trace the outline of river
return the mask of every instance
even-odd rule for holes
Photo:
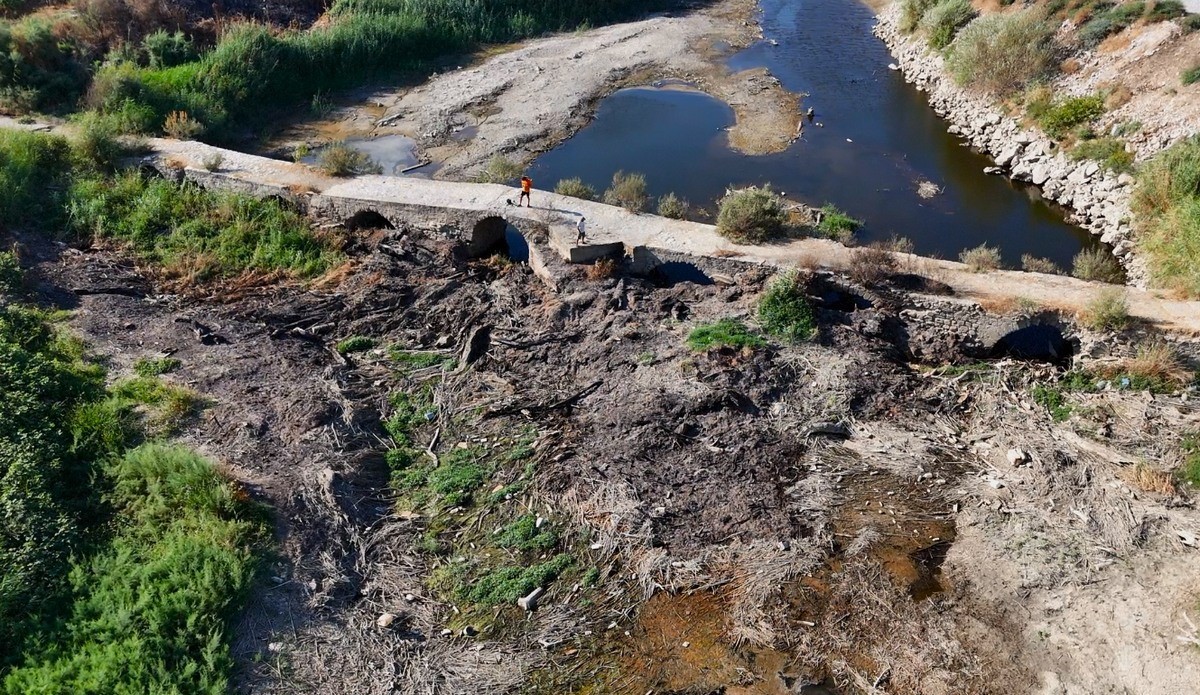
[[[1007,263],[1018,266],[1022,253],[1046,257],[1067,268],[1076,252],[1099,243],[1088,232],[1064,221],[1064,211],[1042,200],[1036,189],[982,173],[992,162],[946,132],[947,124],[930,109],[924,95],[887,66],[892,60],[885,46],[871,33],[875,15],[857,0],[761,0],[764,40],[729,57],[731,70],[766,66],[791,91],[806,95],[802,105],[813,108],[816,118],[805,126],[802,138],[781,154],[746,156],[729,149],[725,129],[734,123],[732,108],[714,98],[678,84],[620,90],[600,103],[595,120],[569,140],[538,158],[531,169],[539,187],[551,188],[558,179],[577,177],[603,191],[616,170],[644,173],[652,196],[673,192],[710,211],[727,187],[770,183],[791,198],[817,206],[829,202],[867,223],[858,238],[863,242],[906,236],[919,254],[956,258],[961,250],[985,243],[1000,248]],[[918,184],[932,181],[942,192],[928,199],[918,195]]]

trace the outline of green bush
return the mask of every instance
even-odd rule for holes
[[[1098,94],[1089,96],[1069,98],[1053,105],[1038,117],[1038,122],[1047,133],[1053,137],[1060,138],[1067,134],[1074,127],[1092,122],[1105,113],[1104,98]]]
[[[197,56],[195,49],[190,39],[180,31],[169,33],[163,28],[148,35],[143,39],[142,48],[145,53],[150,68],[155,69],[170,68],[194,60]]]
[[[1071,157],[1076,160],[1083,159],[1090,159],[1098,162],[1106,168],[1117,173],[1125,173],[1132,172],[1134,168],[1134,156],[1126,150],[1124,141],[1113,137],[1105,137],[1078,142],[1071,151]]]
[[[382,168],[368,155],[347,145],[343,142],[334,142],[322,149],[318,158],[318,166],[328,175],[338,177],[344,177],[371,174],[382,174]]]
[[[568,196],[584,200],[593,201],[597,199],[597,193],[594,188],[586,184],[579,178],[571,178],[560,180],[556,185],[554,191],[556,194]]]
[[[768,286],[759,301],[758,312],[759,320],[766,332],[788,342],[797,342],[810,339],[816,333],[816,323],[813,310],[807,298],[804,284],[799,274],[791,271],[777,277]]]
[[[1081,318],[1084,324],[1094,330],[1120,330],[1128,326],[1130,320],[1126,293],[1122,290],[1115,288],[1110,288],[1102,291],[1086,306]]]
[[[902,33],[909,34],[915,31],[919,26],[923,17],[937,2],[937,0],[902,0],[898,27]]]
[[[782,199],[768,186],[745,189],[732,192],[721,201],[717,219],[717,231],[723,236],[740,243],[762,243],[782,236],[786,229],[787,216]]]
[[[39,111],[60,112],[73,109],[86,88],[88,80],[88,66],[99,57],[75,38],[69,21],[50,13],[26,16],[15,22],[0,21],[0,107],[20,113]]]
[[[1200,14],[1190,14],[1180,19],[1179,24],[1185,33],[1189,33],[1200,30]]]
[[[135,173],[128,173],[111,180],[92,176],[76,182],[71,188],[68,208],[72,231],[87,238],[116,239],[149,260],[165,267],[173,275],[193,280],[233,276],[247,271],[284,272],[310,278],[330,268],[340,257],[315,237],[306,219],[272,200],[260,200],[236,193],[207,191],[190,184],[145,178]]]
[[[687,215],[688,211],[690,207],[687,201],[679,198],[675,193],[671,192],[659,198],[657,209],[658,215],[664,217],[672,219],[684,219]]]
[[[30,226],[52,229],[61,223],[64,217],[62,207],[63,190],[68,184],[71,174],[71,152],[67,141],[61,137],[10,129],[0,129],[0,219],[7,228]]]
[[[485,167],[476,178],[478,183],[510,184],[514,182],[522,175],[523,169],[520,164],[501,154],[495,154],[488,162]]]
[[[349,337],[339,342],[336,347],[339,354],[344,355],[368,351],[376,347],[377,341],[372,337],[358,335]]]
[[[719,347],[729,347],[739,349],[752,349],[766,346],[766,341],[760,336],[753,333],[740,321],[733,319],[722,319],[714,323],[701,325],[692,330],[687,339],[687,343],[691,349],[698,351],[705,351]]]
[[[817,229],[822,236],[838,241],[845,245],[852,245],[855,240],[855,234],[862,225],[861,221],[850,216],[831,204],[826,204],[821,208]]]
[[[1198,64],[1184,71],[1181,76],[1182,84],[1186,86],[1191,85],[1200,81],[1200,64]]]
[[[1002,95],[1010,95],[1023,89],[1035,80],[1048,76],[1057,64],[1057,50],[1054,43],[1055,26],[1046,21],[1033,9],[1013,13],[985,15],[974,20],[959,32],[947,60],[947,66],[960,84],[973,86]]]
[[[929,46],[939,50],[949,46],[961,29],[979,15],[968,0],[941,0],[926,11],[920,21],[920,27],[926,35]]]
[[[20,288],[22,281],[22,274],[20,267],[19,260],[14,252],[0,252],[0,296],[15,292]]]
[[[605,191],[603,200],[605,204],[622,207],[631,212],[638,213],[644,211],[649,200],[645,176],[639,173],[626,173],[618,170],[613,176],[610,188]]]
[[[1097,247],[1080,251],[1073,259],[1072,276],[1083,280],[1117,284],[1123,284],[1125,280],[1125,273],[1116,258],[1104,248]]]
[[[1022,269],[1026,272],[1032,272],[1050,274],[1062,274],[1062,269],[1055,263],[1048,259],[1034,256],[1030,254],[1022,254]]]
[[[1002,268],[1002,258],[999,248],[989,247],[985,243],[977,247],[965,250],[960,253],[959,260],[974,272],[986,272]]]

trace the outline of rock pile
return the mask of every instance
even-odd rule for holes
[[[998,168],[988,167],[988,173],[1007,173],[1012,179],[1031,183],[1041,188],[1043,196],[1072,210],[1070,219],[1110,245],[1134,284],[1144,287],[1149,277],[1143,260],[1136,256],[1130,206],[1134,179],[1127,174],[1116,175],[1090,160],[1073,160],[1060,151],[1056,143],[1038,130],[1024,127],[1018,120],[1004,115],[990,97],[959,87],[945,70],[943,57],[928,49],[920,37],[902,35],[897,26],[899,7],[894,6],[880,15],[874,32],[889,48],[906,80],[927,94],[930,105],[938,115],[950,122],[948,132],[963,138],[974,147],[993,157]]]

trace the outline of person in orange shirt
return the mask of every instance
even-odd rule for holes
[[[533,183],[532,178],[523,175],[520,181],[521,191],[517,206],[521,206],[521,202],[525,201],[528,207],[532,207],[530,195]]]

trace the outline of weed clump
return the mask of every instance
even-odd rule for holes
[[[675,193],[671,192],[659,198],[657,209],[658,215],[664,217],[672,219],[683,219],[686,217],[690,207],[687,201],[677,197]]]
[[[460,596],[471,603],[482,606],[493,606],[513,603],[519,598],[528,594],[538,587],[546,587],[574,563],[574,559],[566,553],[557,555],[550,560],[528,567],[503,567],[492,570],[477,579],[474,583],[460,591]]]
[[[850,276],[856,282],[866,286],[876,285],[890,278],[897,270],[898,264],[894,255],[886,249],[873,245],[853,251],[850,263]]]
[[[523,169],[519,163],[501,154],[496,154],[491,158],[475,180],[480,183],[505,184],[511,184],[521,176]]]
[[[1088,159],[1096,161],[1109,170],[1118,173],[1127,173],[1134,170],[1134,155],[1127,150],[1124,142],[1117,138],[1111,137],[1103,137],[1080,141],[1070,152],[1072,159]]]
[[[613,175],[611,187],[604,192],[604,204],[622,207],[631,212],[638,213],[644,210],[649,200],[645,176],[639,173],[627,173],[619,171]]]
[[[1181,81],[1184,86],[1188,86],[1200,82],[1200,64],[1198,64],[1184,71],[1181,75]]]
[[[1103,96],[1099,95],[1086,96],[1069,98],[1053,104],[1039,114],[1037,120],[1046,133],[1057,139],[1062,138],[1072,129],[1078,126],[1090,123],[1104,114],[1105,110],[1105,104]]]
[[[342,142],[334,142],[322,149],[318,158],[319,168],[326,174],[336,177],[344,177],[382,173],[382,168],[365,153],[355,149]]]
[[[511,548],[524,552],[545,551],[557,546],[559,539],[557,533],[547,527],[539,529],[536,515],[523,515],[503,529],[496,539],[496,544],[503,548]]]
[[[806,295],[804,284],[800,275],[795,272],[788,272],[781,275],[772,281],[760,299],[758,310],[759,319],[764,329],[770,334],[788,342],[799,342],[810,339],[816,333],[816,323],[814,313]]]
[[[1193,297],[1200,294],[1200,265],[1194,262],[1200,255],[1200,136],[1193,136],[1177,143],[1161,153],[1141,168],[1133,204],[1139,220],[1139,246],[1148,256],[1153,277],[1157,284],[1181,291]]]
[[[968,0],[941,0],[925,11],[921,18],[920,27],[927,37],[927,42],[930,47],[939,50],[948,47],[960,30],[975,18],[978,14]]]
[[[819,220],[817,228],[821,235],[827,238],[832,239],[848,246],[854,243],[856,231],[863,225],[861,221],[848,215],[832,204],[825,204],[820,210]]]
[[[1110,288],[1102,291],[1087,305],[1081,317],[1085,325],[1094,330],[1120,330],[1125,328],[1129,323],[1128,303],[1125,291],[1115,288]]]
[[[146,408],[148,416],[147,425],[152,432],[162,435],[169,435],[174,433],[201,410],[204,404],[203,399],[195,392],[189,389],[162,381],[156,377],[138,376],[117,382],[112,389],[115,396]]]
[[[366,336],[357,335],[346,338],[340,341],[336,346],[338,353],[342,355],[346,355],[368,351],[376,347],[377,341],[373,338]]]
[[[723,319],[713,323],[699,326],[690,333],[687,339],[687,343],[691,349],[698,351],[705,351],[719,347],[728,347],[738,349],[753,349],[766,346],[766,342],[762,337],[750,331],[743,322],[733,319]]]
[[[735,242],[750,243],[761,243],[775,239],[783,235],[786,227],[787,216],[781,197],[774,193],[768,185],[761,188],[750,188],[732,192],[721,201],[717,221],[717,232]]]
[[[958,259],[976,273],[993,271],[1002,267],[1002,257],[998,248],[990,247],[982,243],[980,246],[962,251]]]
[[[1061,275],[1063,270],[1052,260],[1027,254],[1023,254],[1021,260],[1023,271],[1030,272]]]
[[[139,377],[150,378],[155,377],[175,371],[182,365],[181,361],[175,358],[167,357],[160,357],[158,358],[140,358],[135,361],[133,365],[133,370]]]
[[[1123,284],[1125,280],[1125,273],[1116,258],[1104,248],[1097,247],[1080,251],[1073,259],[1072,275],[1078,279],[1115,284]]]
[[[556,185],[554,191],[556,194],[568,196],[584,200],[593,201],[597,199],[597,192],[593,187],[586,184],[579,178],[567,178],[559,181]]]
[[[1053,41],[1055,26],[1044,20],[1036,10],[1024,10],[1019,12],[987,15],[973,20],[957,35],[948,58],[948,67],[958,82],[1002,95],[1008,95],[1018,92],[1034,81],[1051,73],[1056,63],[1056,49]]]

